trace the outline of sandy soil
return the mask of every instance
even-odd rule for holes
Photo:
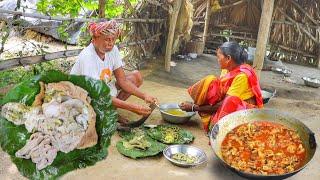
[[[75,170],[64,175],[61,179],[164,179],[242,179],[227,169],[219,163],[208,144],[208,139],[203,131],[199,122],[199,117],[195,116],[188,124],[182,126],[192,132],[197,139],[191,144],[202,149],[206,152],[209,160],[208,163],[199,167],[186,169],[174,166],[161,155],[156,157],[137,160],[133,160],[125,157],[118,153],[115,147],[116,142],[120,139],[116,133],[113,137],[108,156],[105,160],[99,162],[95,165],[84,169]],[[152,70],[144,71],[145,81],[142,90],[150,93],[159,98],[160,102],[180,102],[186,100],[190,100],[186,92],[186,87],[207,74],[219,74],[219,68],[214,58],[210,56],[205,56],[191,62],[178,62],[177,66],[173,68],[172,73],[169,74],[162,71],[158,64],[150,67]],[[286,112],[299,119],[309,127],[312,131],[316,133],[316,140],[320,143],[320,94],[319,89],[308,88],[302,85],[300,81],[296,84],[289,83],[279,75],[271,72],[263,72],[261,81],[262,87],[267,87],[276,88],[278,92],[276,97],[271,100],[266,106],[266,108],[271,108]],[[24,179],[19,173],[7,154],[0,150],[0,179]],[[320,160],[320,151],[318,150],[313,159],[307,167],[299,173],[288,179],[306,179],[311,180],[320,178],[320,170],[319,166]],[[292,79],[299,80],[299,76],[310,74],[320,76],[320,71],[317,69],[287,65],[295,71]],[[159,124],[164,123],[159,113],[156,109],[146,123],[149,124]],[[135,98],[130,98],[129,101],[142,103],[143,102]],[[122,110],[121,114],[126,114]]]

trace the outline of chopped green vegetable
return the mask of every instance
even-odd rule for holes
[[[138,148],[142,150],[147,150],[151,145],[151,143],[147,141],[147,140],[144,135],[140,136],[136,136],[132,139],[128,141],[123,141],[123,145],[126,149],[130,149],[129,150],[134,148]]]
[[[192,164],[196,162],[197,160],[197,158],[191,155],[186,154],[182,153],[177,153],[173,155],[172,156],[171,158],[180,162],[186,163],[188,164]]]
[[[192,133],[177,126],[169,125],[160,125],[154,128],[150,128],[147,132],[150,137],[163,143],[168,144],[184,144],[192,142],[194,139],[194,135],[193,137]]]

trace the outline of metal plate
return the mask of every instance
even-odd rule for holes
[[[301,78],[304,80],[305,85],[307,85],[307,86],[316,88],[320,87],[320,80],[315,78],[305,77]]]
[[[204,163],[207,162],[207,157],[204,151],[196,147],[188,145],[170,145],[172,146],[168,146],[163,152],[164,156],[172,163],[178,166],[183,167],[190,167],[199,165]],[[197,158],[196,162],[189,164],[177,161],[171,158],[172,156],[173,155],[177,153],[182,153],[187,154],[193,156]]]

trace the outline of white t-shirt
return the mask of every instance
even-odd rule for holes
[[[117,47],[115,45],[111,51],[106,53],[105,55],[105,59],[101,60],[99,56],[98,56],[92,43],[90,45],[81,51],[76,62],[73,66],[71,70],[70,74],[80,75],[84,75],[92,78],[101,80],[103,81],[109,86],[110,90],[110,95],[113,96],[117,96],[117,89],[115,85],[115,80],[113,77],[113,71],[123,66],[123,62],[121,58],[120,53]]]

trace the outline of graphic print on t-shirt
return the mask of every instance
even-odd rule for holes
[[[107,83],[109,83],[112,79],[112,71],[108,68],[104,69],[103,69],[100,74],[100,80],[105,81]]]

